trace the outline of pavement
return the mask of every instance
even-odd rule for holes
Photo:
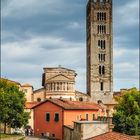
[[[18,136],[20,137],[16,137],[4,138],[0,138],[0,140],[18,140],[24,137],[22,136]]]
[[[26,136],[24,140],[49,140],[46,138],[39,138],[30,136]]]

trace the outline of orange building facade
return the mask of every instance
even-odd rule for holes
[[[72,101],[67,101],[56,99],[49,99],[33,107],[34,111],[34,132],[35,136],[46,136],[57,139],[62,140],[63,138],[64,131],[63,128],[64,125],[68,125],[73,126],[73,121],[86,120],[91,121],[95,119],[99,116],[103,116],[104,113],[102,107],[97,104],[93,103],[82,102]]]

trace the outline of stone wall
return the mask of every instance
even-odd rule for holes
[[[64,126],[64,140],[85,140],[93,137],[96,136],[109,132],[110,130],[109,131],[110,126],[108,122],[110,121],[106,119],[105,120],[91,121],[80,121],[74,122],[74,127],[73,129],[68,126]]]

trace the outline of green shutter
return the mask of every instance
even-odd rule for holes
[[[54,121],[57,122],[59,121],[59,114],[57,113],[55,113],[55,116]]]
[[[50,113],[46,113],[46,121],[49,122],[50,120]]]

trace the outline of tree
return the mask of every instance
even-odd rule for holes
[[[24,92],[20,91],[18,86],[16,84],[4,79],[0,79],[0,123],[3,123],[5,127],[4,128],[4,133],[6,133],[6,126],[8,126],[14,128],[21,128],[21,127],[26,125],[28,122],[29,117],[29,113],[25,112],[24,110],[24,106],[26,101]]]
[[[125,92],[124,93],[121,97],[118,98],[118,104],[115,109],[117,110],[113,116],[113,122],[115,126],[114,129],[114,131],[116,131],[131,135],[140,135],[140,92],[136,89],[134,88],[130,90]]]

